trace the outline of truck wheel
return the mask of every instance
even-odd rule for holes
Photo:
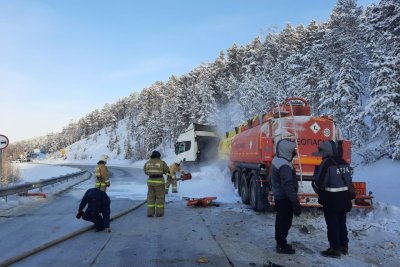
[[[268,192],[267,187],[268,186],[264,184],[262,188],[259,183],[257,181],[257,174],[252,173],[250,180],[250,204],[254,211],[259,212],[264,212],[268,210],[269,209],[269,205],[267,197]]]
[[[239,187],[240,194],[242,201],[243,204],[248,204],[250,203],[249,192],[249,187],[248,182],[246,178],[246,174],[245,172],[241,175],[240,184],[240,189]]]
[[[240,174],[241,173],[240,169],[236,169],[233,174],[232,177],[232,181],[235,189],[238,189],[239,188]]]

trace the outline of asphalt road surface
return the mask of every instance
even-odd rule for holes
[[[254,223],[252,219],[259,219],[253,212],[239,204],[222,204],[218,207],[196,208],[186,206],[186,202],[170,194],[167,198],[165,216],[160,218],[147,218],[145,205],[111,222],[112,233],[96,232],[91,230],[35,254],[13,264],[12,266],[197,266],[201,264],[208,266],[263,266],[265,259],[265,249],[267,242],[253,240],[245,246],[241,241],[249,237],[249,233],[254,230],[250,225]],[[1,262],[32,250],[56,239],[89,225],[86,221],[74,219],[81,197],[94,181],[90,180],[80,184],[61,194],[47,198],[33,204],[15,209],[0,218]],[[144,201],[144,196],[125,197],[124,187],[145,185],[146,179],[141,169],[121,167],[109,167],[110,175],[114,186],[110,187],[110,195],[115,195],[119,197],[112,197],[111,216],[135,206]],[[82,169],[93,170],[94,166],[81,166]],[[271,225],[274,217],[270,217]],[[266,239],[263,234],[260,239]],[[262,216],[271,216],[265,213]]]
[[[323,215],[320,210],[315,209],[303,210],[302,216],[294,218],[288,239],[296,249],[296,255],[282,255],[275,252],[274,228],[275,220],[275,213],[256,213],[247,206],[240,203],[217,203],[221,205],[202,208],[187,207],[185,201],[169,193],[164,217],[147,218],[145,204],[111,222],[112,232],[96,232],[92,229],[17,262],[11,266],[75,266],[137,266],[141,267],[198,266],[214,267],[277,266],[398,266],[399,259],[397,251],[398,235],[379,227],[366,227],[358,230],[357,221],[364,224],[365,214],[355,211],[348,220],[354,222],[349,236],[351,240],[350,255],[337,259],[322,258],[319,252],[327,247],[326,230]],[[29,205],[25,205],[0,214],[0,264],[5,261],[77,230],[89,227],[91,223],[81,220],[76,220],[75,215],[81,198],[86,190],[93,186],[94,180],[88,180],[61,194],[52,196]],[[119,167],[109,167],[112,179],[110,190],[111,200],[111,216],[136,207],[145,200],[146,182],[142,169]],[[133,196],[125,189],[133,186],[142,187],[144,192]],[[87,166],[88,170],[93,170],[95,166]]]

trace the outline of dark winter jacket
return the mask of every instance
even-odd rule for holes
[[[276,155],[272,162],[272,179],[271,177],[273,195],[275,200],[288,199],[292,202],[296,202],[298,199],[297,192],[298,194],[298,184],[296,176],[295,170],[291,162],[295,154],[295,143],[289,140],[283,139],[277,143]]]
[[[110,209],[110,203],[111,203],[110,199],[106,193],[97,188],[92,188],[88,190],[87,190],[81,201],[80,205],[79,206],[79,210],[83,210],[86,206],[87,205],[88,206],[86,210],[85,209],[85,213],[97,213],[97,214],[101,213],[103,216],[103,222],[105,227],[109,227]]]
[[[319,151],[323,158],[322,162],[315,170],[314,175],[315,183],[318,188],[319,198],[319,203],[323,205],[324,210],[334,212],[347,212],[351,210],[352,205],[350,195],[348,191],[348,187],[352,182],[352,170],[348,163],[338,156],[335,142],[331,141],[325,141],[319,145]]]

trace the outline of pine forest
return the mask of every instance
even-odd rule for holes
[[[29,149],[40,148],[45,152],[57,151],[84,138],[95,137],[98,131],[105,128],[110,138],[109,148],[123,154],[125,159],[137,160],[147,158],[152,150],[162,145],[173,146],[179,134],[192,122],[218,125],[222,133],[229,130],[255,115],[267,112],[288,97],[303,97],[310,102],[313,115],[331,114],[342,128],[344,136],[352,141],[353,152],[360,154],[367,163],[385,157],[400,160],[400,0],[383,0],[377,5],[370,6],[365,9],[358,6],[356,0],[339,0],[326,23],[313,21],[306,25],[295,26],[288,24],[282,31],[255,37],[250,43],[240,46],[235,44],[220,53],[213,62],[204,63],[182,76],[171,75],[167,81],[156,81],[149,87],[111,104],[107,104],[100,110],[96,110],[75,122],[71,122],[60,132],[16,143],[12,149]],[[124,148],[114,145],[120,140],[115,131],[120,120],[126,122]]]

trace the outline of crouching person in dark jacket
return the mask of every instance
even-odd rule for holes
[[[97,188],[92,188],[87,190],[80,203],[78,212],[76,216],[77,219],[83,218],[84,220],[93,222],[95,225],[95,232],[101,231],[105,229],[109,232],[112,232],[109,224],[110,220],[110,199],[107,194],[103,191]],[[87,210],[83,211],[87,204]]]
[[[298,217],[301,213],[301,209],[297,194],[298,192],[298,184],[294,167],[291,162],[296,153],[295,149],[296,145],[293,141],[282,139],[277,143],[276,154],[272,162],[272,189],[274,197],[277,214],[276,213],[275,232],[275,238],[277,245],[276,249],[278,253],[289,254],[294,254],[295,250],[287,242],[288,232],[292,225],[293,213]]]
[[[346,213],[350,211],[352,207],[351,199],[355,197],[349,193],[349,187],[352,182],[352,170],[348,163],[339,156],[336,145],[334,141],[324,141],[319,146],[319,153],[323,159],[322,163],[315,169],[313,186],[315,191],[319,194],[319,202],[323,207],[324,215],[327,226],[327,235],[330,247],[326,250],[321,252],[322,256],[338,258],[343,254],[348,254],[348,233],[346,223]]]

